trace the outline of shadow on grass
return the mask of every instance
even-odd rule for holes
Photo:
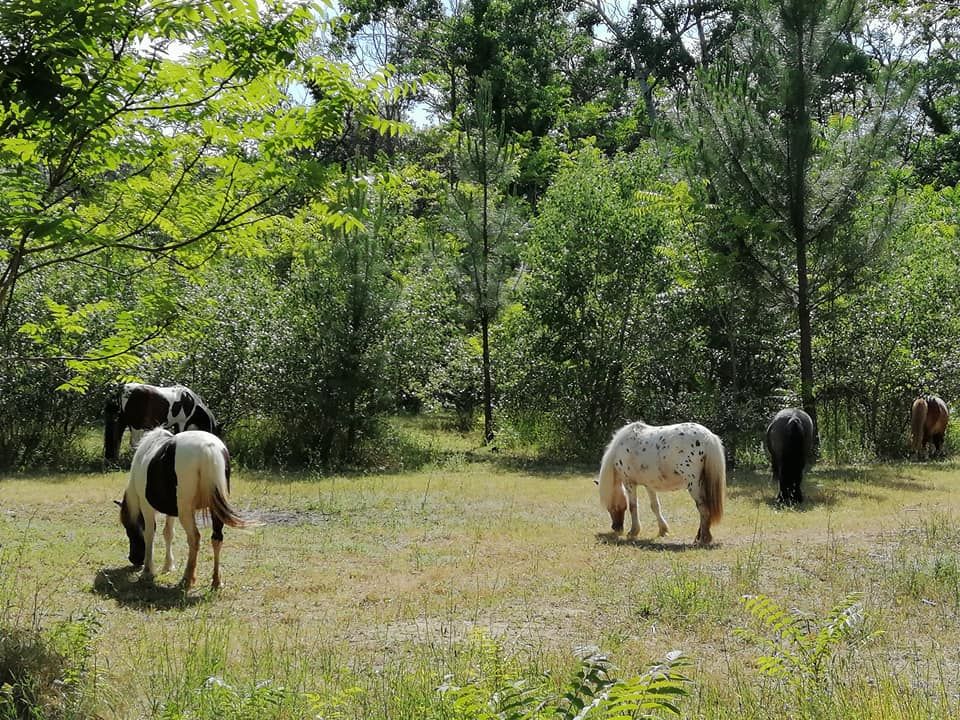
[[[638,549],[659,552],[681,552],[703,550],[708,552],[717,549],[721,546],[716,542],[706,546],[698,545],[692,542],[673,542],[660,539],[640,538],[628,538],[620,537],[611,532],[595,533],[597,544],[629,547]]]
[[[930,484],[909,475],[909,468],[898,465],[877,464],[865,466],[815,467],[804,475],[802,486],[805,499],[800,505],[792,507],[778,505],[776,501],[778,488],[769,470],[753,469],[736,470],[728,476],[727,498],[736,502],[753,500],[781,512],[806,512],[824,507],[831,507],[849,501],[878,501],[884,499],[884,492],[929,492],[934,489]]]
[[[93,582],[93,592],[104,597],[112,598],[122,606],[147,609],[162,610],[184,609],[208,601],[209,594],[198,595],[189,594],[177,585],[159,585],[154,582],[140,581],[138,568],[128,565],[120,568],[105,568],[98,571]]]

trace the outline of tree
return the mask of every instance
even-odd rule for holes
[[[516,172],[514,153],[507,141],[503,129],[495,124],[489,83],[480,82],[472,113],[465,121],[465,129],[458,159],[458,180],[450,195],[450,228],[460,240],[460,268],[464,279],[463,294],[470,312],[470,320],[478,326],[481,338],[483,380],[484,440],[488,443],[494,439],[493,404],[493,378],[490,347],[490,329],[501,308],[501,295],[505,281],[515,270],[517,241],[522,228],[522,215],[517,202],[505,192]]]
[[[725,60],[701,76],[687,129],[696,171],[706,174],[708,197],[740,231],[733,251],[748,257],[761,271],[770,290],[795,312],[798,334],[800,394],[803,407],[816,422],[815,372],[813,362],[814,319],[817,308],[855,287],[882,247],[887,228],[896,219],[897,183],[880,188],[878,166],[888,155],[904,107],[903,88],[894,81],[894,67],[881,69],[868,66],[853,40],[859,28],[861,7],[858,0],[753,0],[744,5],[745,18]],[[870,202],[878,206],[873,225],[863,227],[851,221],[857,208]]]
[[[919,1],[915,0],[891,2],[880,2],[881,7],[889,7],[890,26],[896,29],[871,46],[902,48],[897,54],[908,52],[917,59],[919,76],[915,125],[905,144],[906,156],[916,168],[919,181],[940,187],[956,185],[960,180],[960,16],[954,4],[948,0]]]
[[[594,26],[603,26],[605,33],[596,33],[596,41],[607,49],[616,74],[636,84],[644,110],[646,131],[661,118],[655,94],[660,86],[668,87],[675,92],[684,92],[695,68],[709,66],[729,33],[737,4],[720,0],[639,0],[631,3],[609,2],[602,0],[580,0],[581,13],[578,23],[593,30]]]
[[[233,0],[212,6],[205,3],[120,0],[85,0],[65,6],[52,0],[15,0],[0,7],[0,329],[5,328],[19,299],[18,286],[29,277],[47,277],[55,267],[74,266],[110,285],[164,267],[174,274],[187,273],[222,248],[245,254],[257,243],[256,225],[265,218],[281,214],[321,190],[328,174],[324,156],[310,152],[319,141],[340,135],[348,112],[362,123],[386,131],[398,127],[376,117],[374,96],[384,77],[357,86],[346,69],[320,60],[299,61],[296,50],[316,31],[316,21],[308,5],[280,5],[260,11],[257,4]],[[131,324],[128,310],[107,297],[97,306],[99,313],[115,315],[114,327],[85,349],[61,359],[89,361],[91,367],[108,366],[119,357],[126,361],[144,339],[162,334],[179,313],[174,302],[163,303]],[[291,104],[285,92],[294,78],[326,88],[324,97],[308,105]],[[49,287],[55,303],[72,303]],[[42,342],[44,328],[34,328],[34,337]],[[82,390],[87,384],[81,376],[72,386]]]
[[[529,270],[519,297],[522,309],[512,310],[504,332],[510,345],[504,364],[510,364],[507,399],[514,420],[524,420],[534,413],[550,420],[562,431],[561,441],[592,454],[602,439],[632,411],[649,418],[651,407],[628,407],[628,397],[644,360],[651,351],[644,342],[651,323],[643,320],[657,287],[653,248],[662,237],[663,224],[653,214],[642,219],[637,216],[635,194],[643,185],[644,176],[653,174],[653,164],[633,156],[607,160],[597,149],[588,147],[567,158],[542,203],[523,256]]]

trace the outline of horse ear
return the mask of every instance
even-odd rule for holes
[[[594,485],[599,485],[599,480],[598,478],[594,478],[593,481]]]
[[[122,507],[122,502],[120,501],[113,500],[113,501],[118,507]]]

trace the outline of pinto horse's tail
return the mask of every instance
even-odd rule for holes
[[[208,494],[208,506],[211,514],[227,526],[237,528],[260,526],[261,522],[243,517],[229,504],[230,462],[229,453],[221,443],[219,447],[210,445],[204,456],[204,460],[201,471],[201,481],[204,492]]]
[[[709,512],[709,520],[711,524],[719,521],[723,516],[726,485],[726,467],[724,447],[720,438],[709,431],[706,435],[706,448],[701,476],[701,485]]]
[[[912,406],[911,413],[911,424],[912,438],[911,442],[913,450],[919,454],[923,448],[924,429],[927,413],[927,401],[921,397],[915,400]]]

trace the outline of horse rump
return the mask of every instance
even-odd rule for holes
[[[779,484],[778,504],[795,505],[802,502],[801,481],[810,456],[812,452],[813,434],[813,426],[811,417],[800,408],[788,408],[778,412],[768,426],[766,436],[766,446],[770,456],[774,478]]]
[[[933,445],[933,456],[942,456],[945,432],[949,421],[949,410],[945,402],[937,395],[919,396],[914,402],[911,409],[911,448],[918,459],[923,459],[928,442]]]

